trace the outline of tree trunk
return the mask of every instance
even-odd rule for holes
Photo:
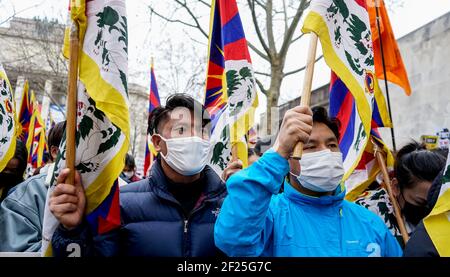
[[[271,71],[271,78],[270,87],[267,94],[267,112],[266,110],[267,135],[275,134],[278,130],[279,126],[279,121],[278,114],[272,114],[272,108],[276,108],[278,105],[278,101],[280,93],[283,76],[283,66],[280,61],[280,59],[276,59],[272,64]]]

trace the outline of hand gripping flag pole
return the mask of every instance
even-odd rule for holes
[[[78,64],[79,46],[79,31],[78,27],[76,23],[72,21],[72,24],[70,30],[70,50],[69,67],[68,84],[67,107],[67,115],[66,122],[67,126],[66,131],[66,167],[70,169],[70,172],[67,178],[66,183],[74,185],[75,171],[75,139],[76,121],[77,99]]]
[[[409,239],[408,233],[407,233],[399,205],[393,193],[389,176],[385,160],[382,151],[376,142],[372,138],[372,143],[374,147],[374,153],[377,159],[377,161],[383,175],[384,182],[384,186],[388,192],[389,198],[393,206],[395,216],[405,245]]]
[[[311,38],[308,53],[306,68],[304,80],[302,93],[300,102],[300,106],[308,107],[310,106],[311,92],[312,84],[314,69],[316,54],[317,47],[318,37],[315,33],[311,33]],[[294,149],[293,153],[292,158],[299,160],[301,159],[303,151],[303,142],[298,142]]]

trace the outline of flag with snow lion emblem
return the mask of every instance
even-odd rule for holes
[[[320,40],[326,62],[331,69],[336,74],[351,93],[355,102],[354,108],[356,116],[353,120],[353,124],[347,128],[352,128],[352,134],[344,162],[345,174],[343,180],[347,179],[358,165],[369,141],[371,129],[372,111],[375,90],[379,89],[374,73],[374,57],[370,22],[365,0],[311,0],[311,10],[304,23],[302,31],[306,33],[312,32],[316,33]]]
[[[102,234],[120,226],[120,216],[118,178],[124,166],[125,156],[129,146],[129,120],[127,78],[128,63],[127,44],[127,22],[125,6],[125,0],[100,0],[88,1],[72,0],[70,7],[70,19],[79,25],[80,50],[79,59],[79,74],[77,103],[76,157],[75,161],[76,169],[80,172],[87,200],[86,219],[94,234]],[[52,256],[51,238],[59,223],[50,211],[47,203],[45,210],[43,229],[43,244],[42,253],[46,256]],[[48,191],[47,200],[53,191],[59,171],[65,167],[65,137],[60,146],[61,152],[56,162],[52,183]],[[70,53],[68,48],[69,44],[66,40],[64,52],[67,58]]]

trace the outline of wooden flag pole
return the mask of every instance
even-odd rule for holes
[[[311,92],[313,77],[315,61],[317,47],[318,37],[315,33],[311,33],[311,38],[308,53],[306,68],[304,80],[303,89],[301,97],[300,106],[306,107],[310,107]],[[301,159],[303,151],[303,142],[298,142],[294,149],[292,157],[293,158],[298,160]]]
[[[232,162],[237,161],[238,159],[238,154],[237,147],[236,145],[232,145],[231,153],[232,155]]]
[[[381,150],[377,143],[372,140],[372,144],[374,145],[374,153],[376,157],[382,172],[386,190],[387,190],[389,197],[394,209],[394,213],[405,245],[409,239],[409,236],[406,229],[401,212],[399,205],[396,198],[393,193],[389,176],[387,168],[384,157]]]
[[[67,105],[66,132],[66,167],[70,169],[70,172],[67,178],[66,183],[73,185],[75,176],[75,145],[76,123],[77,99],[78,66],[79,45],[78,26],[73,22],[70,29],[70,50],[68,82]]]

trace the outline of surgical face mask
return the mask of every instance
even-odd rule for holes
[[[406,220],[415,226],[424,218],[431,212],[431,210],[427,205],[425,206],[419,206],[412,204],[405,200],[403,196],[403,193],[401,193],[401,197],[402,196],[404,200],[404,206],[402,210],[403,214],[404,215]]]
[[[298,182],[304,187],[312,191],[319,192],[330,192],[335,190],[342,180],[344,172],[342,157],[342,153],[338,152],[333,152],[328,149],[322,151],[304,154],[300,160],[301,172],[299,177],[292,173],[297,179]]]
[[[126,178],[131,179],[133,177],[134,173],[133,171],[124,171],[122,172]]]
[[[167,149],[167,155],[161,154],[162,157],[170,167],[183,176],[191,176],[201,172],[207,164],[210,147],[210,143],[208,140],[204,140],[197,136],[176,138],[166,139],[160,136],[166,143]]]

